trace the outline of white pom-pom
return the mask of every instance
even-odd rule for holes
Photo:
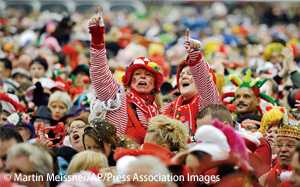
[[[279,177],[280,181],[283,181],[281,182],[285,181],[289,181],[292,175],[292,171],[284,171],[283,173],[282,171]]]
[[[17,124],[20,120],[20,118],[18,114],[19,113],[15,113],[11,114],[10,116],[8,116],[7,120],[10,124],[17,125]]]

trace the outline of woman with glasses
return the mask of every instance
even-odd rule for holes
[[[81,113],[80,115],[73,117],[69,119],[67,124],[68,126],[68,133],[69,139],[68,137],[69,143],[70,143],[72,148],[79,152],[84,150],[84,147],[82,142],[82,138],[84,131],[85,128],[89,126],[88,119],[88,113]],[[66,143],[65,141],[64,143]]]

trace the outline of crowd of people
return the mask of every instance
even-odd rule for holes
[[[104,12],[98,7],[97,12],[64,14],[49,12],[26,14],[8,9],[0,22],[0,186],[58,187],[92,187],[96,186],[119,187],[192,187],[196,186],[227,187],[274,187],[300,187],[300,73],[299,69],[300,55],[299,9],[293,4],[271,4],[225,5],[219,2],[202,5],[193,2],[187,7],[149,7],[146,14],[128,11]]]

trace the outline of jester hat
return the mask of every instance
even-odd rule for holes
[[[279,107],[275,106],[276,107],[270,107],[265,109],[267,110],[264,114],[262,118],[259,131],[263,134],[265,134],[267,130],[273,126],[277,126],[279,127],[283,121],[284,116],[286,111],[283,107]]]
[[[257,78],[252,80],[251,78],[252,72],[249,68],[246,72],[245,77],[244,75],[243,80],[241,79],[236,75],[230,75],[229,78],[230,80],[236,87],[241,88],[249,88],[253,91],[256,96],[257,97],[262,99],[276,106],[280,105],[279,104],[277,100],[269,96],[264,93],[260,93],[260,88],[265,84],[268,79],[263,79]],[[222,95],[222,99],[223,103],[227,105],[232,103],[235,99],[234,100],[235,94],[235,92],[227,92]],[[228,97],[233,97],[233,99],[228,102],[223,100]]]
[[[163,82],[163,76],[161,72],[160,68],[158,64],[145,57],[138,57],[128,66],[122,79],[124,85],[126,86],[130,86],[130,84],[134,71],[141,68],[146,70],[154,74],[155,78],[155,89],[158,93]]]

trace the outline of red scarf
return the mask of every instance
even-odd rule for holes
[[[190,133],[194,134],[197,128],[196,123],[196,114],[198,113],[199,107],[200,96],[198,94],[197,96],[193,97],[189,103],[188,104],[184,104],[183,101],[183,96],[180,96],[174,101],[170,104],[170,108],[167,109],[165,113],[167,115],[175,119],[177,119],[181,121],[182,123],[186,124],[190,132]]]
[[[277,163],[274,166],[270,171],[267,177],[266,186],[267,187],[288,187],[291,185],[287,182],[289,181],[280,181],[279,177],[282,172],[287,171],[291,171],[292,169],[289,165],[287,169],[282,169],[278,160],[277,159]]]
[[[135,104],[143,113],[146,119],[147,120],[157,115],[159,110],[158,111],[158,107],[155,102],[154,103],[155,97],[152,95],[143,95],[139,94],[135,91],[133,90],[131,90],[127,92],[127,102]]]

